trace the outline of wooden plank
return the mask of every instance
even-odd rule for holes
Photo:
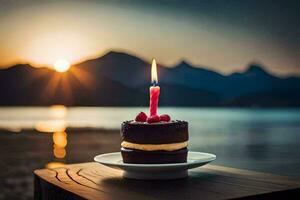
[[[179,180],[161,181],[151,181],[131,180],[122,178],[122,173],[120,170],[112,169],[96,163],[83,163],[81,164],[75,164],[53,169],[43,169],[35,171],[35,199],[133,199],[198,199],[209,200],[241,198],[250,199],[254,198],[269,199],[273,199],[276,197],[282,197],[282,195],[293,194],[300,198],[300,180],[293,178],[251,171],[211,165],[208,165],[189,171],[189,178]]]

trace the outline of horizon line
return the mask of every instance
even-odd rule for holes
[[[243,73],[247,71],[251,66],[252,65],[258,65],[258,66],[269,74],[276,77],[281,78],[291,78],[293,77],[300,78],[300,72],[298,73],[294,73],[282,74],[271,72],[271,71],[267,69],[265,65],[259,61],[249,61],[244,70],[236,70],[228,73],[224,73],[218,70],[212,69],[209,66],[194,64],[188,59],[184,58],[180,58],[174,65],[170,66],[158,63],[159,68],[160,67],[169,68],[169,69],[177,67],[179,65],[184,62],[188,64],[190,66],[197,69],[203,69],[218,73],[219,74],[223,76],[229,76],[235,73]],[[135,57],[149,64],[149,68],[151,64],[151,59],[147,59],[143,57],[138,55],[137,53],[131,52],[127,50],[115,48],[106,50],[102,53],[100,53],[94,56],[90,56],[79,60],[74,62],[75,63],[71,63],[71,66],[76,66],[81,64],[85,62],[96,60],[101,58],[108,54],[113,52],[116,53],[125,54],[129,56]],[[52,66],[48,65],[42,65],[25,61],[17,61],[7,66],[0,66],[0,70],[4,70],[7,69],[12,68],[18,65],[28,65],[33,68],[39,69],[46,68],[55,71],[55,70]]]

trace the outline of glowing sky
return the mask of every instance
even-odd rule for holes
[[[161,64],[172,66],[185,58],[194,65],[205,66],[223,73],[228,73],[239,70],[244,70],[248,63],[254,61],[260,62],[267,66],[269,71],[279,74],[300,74],[299,19],[299,2],[272,3],[267,1],[217,1],[183,1],[177,0],[137,1],[133,0],[93,1],[32,1],[1,1],[0,12],[0,66],[5,67],[19,62],[32,64],[38,66],[46,65],[51,66],[57,59],[65,59],[73,63],[99,56],[111,49],[123,50],[141,57],[149,61],[154,57]]]

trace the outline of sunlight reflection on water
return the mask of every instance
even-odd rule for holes
[[[56,159],[60,161],[61,162],[51,162],[46,165],[47,168],[53,168],[58,167],[64,165],[64,161],[62,160],[66,157],[67,135],[66,131],[67,125],[65,120],[67,113],[67,109],[65,106],[57,105],[55,106],[51,106],[49,109],[49,117],[54,120],[52,120],[38,121],[35,126],[35,129],[40,132],[45,133],[53,133],[52,137],[53,141],[53,154],[55,158]]]
[[[173,119],[182,119],[189,122],[189,131],[190,135],[189,146],[189,150],[208,152],[213,153],[217,155],[217,160],[213,163],[249,169],[300,175],[297,169],[300,168],[300,153],[297,151],[300,144],[300,110],[294,109],[240,109],[218,108],[160,108],[159,113],[169,113]],[[113,129],[118,130],[122,121],[134,118],[136,114],[140,111],[148,112],[148,108],[123,108],[75,107],[67,108],[63,106],[56,106],[52,107],[0,108],[0,128],[18,131],[25,129],[33,129],[48,134],[52,137],[53,143],[53,162],[63,164],[68,156],[67,147],[69,145],[67,135],[72,133],[67,133],[67,128],[92,128]],[[84,143],[92,144],[94,142],[85,138]]]

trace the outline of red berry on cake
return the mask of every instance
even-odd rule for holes
[[[160,117],[158,115],[155,115],[148,117],[147,120],[148,123],[155,123],[160,122]]]
[[[162,114],[161,116],[160,114],[160,121],[167,122],[169,122],[171,120],[170,116],[166,114]]]
[[[147,120],[147,115],[143,112],[141,112],[136,116],[135,121],[140,122],[146,122]]]

